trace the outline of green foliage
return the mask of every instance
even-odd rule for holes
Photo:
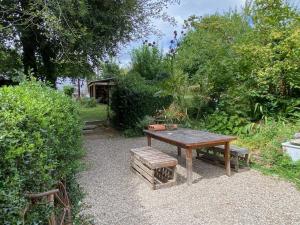
[[[190,77],[183,83],[186,92],[179,95],[185,104],[190,120],[186,121],[187,125],[200,129],[206,129],[218,133],[239,135],[239,144],[249,147],[254,155],[253,160],[256,166],[266,172],[280,175],[300,184],[300,163],[294,163],[281,151],[281,142],[292,138],[294,132],[299,131],[300,101],[300,66],[299,62],[300,46],[300,17],[299,10],[289,5],[288,1],[280,0],[256,0],[248,1],[242,13],[231,12],[221,15],[217,14],[203,17],[191,17],[186,23],[188,30],[175,56],[175,68]],[[162,86],[162,90],[169,90],[168,86]]]
[[[129,129],[135,129],[140,120],[141,120],[147,115],[151,116],[155,114],[158,110],[168,106],[172,100],[171,96],[160,97],[155,95],[158,90],[158,88],[153,85],[148,85],[143,78],[136,74],[128,74],[126,77],[118,79],[117,85],[114,90],[112,96],[112,103],[111,107],[115,114],[113,119],[116,126],[124,130]]]
[[[248,24],[244,20],[242,16],[234,12],[223,15],[218,15],[218,14],[202,18],[198,20],[193,20],[192,25],[193,29],[187,33],[187,35],[183,40],[178,50],[178,54],[175,59],[175,66],[181,70],[189,76],[194,98],[194,105],[201,113],[205,113],[210,108],[214,109],[222,94],[228,90],[235,82],[236,86],[239,82],[239,66],[233,46],[241,40],[243,35],[249,28]]]
[[[224,112],[216,112],[204,118],[205,122],[205,128],[212,131],[225,134],[235,134],[240,135],[248,132],[246,128],[245,130],[245,126],[249,123],[246,119],[242,118],[237,115],[229,115]]]
[[[21,58],[16,49],[7,49],[1,44],[1,40],[0,42],[0,74],[3,75],[8,76],[6,77],[12,78],[17,76],[17,70],[21,70],[22,66],[21,62]]]
[[[70,97],[72,97],[75,90],[75,88],[74,87],[70,85],[67,85],[63,87],[63,90],[64,94]]]
[[[173,101],[176,106],[182,111],[180,112],[185,112],[188,106],[186,99],[187,99],[187,95],[189,94],[188,80],[188,76],[181,71],[180,70],[176,70],[169,78],[163,80],[163,81],[159,82],[160,92],[156,94],[158,94],[162,96],[167,96],[169,95],[173,97]]]
[[[259,131],[255,132],[250,135],[244,136],[238,140],[238,144],[248,147],[252,153],[252,158],[255,163],[255,167],[259,168],[264,172],[271,174],[277,174],[296,183],[300,188],[300,161],[296,162],[292,162],[290,158],[287,155],[283,154],[281,144],[282,143],[292,138],[294,134],[300,130],[300,125],[298,121],[285,122],[281,121],[267,120],[265,124],[260,127]]]
[[[155,118],[150,116],[146,116],[141,120],[139,121],[137,127],[141,129],[139,130],[146,129],[147,129],[150,124],[154,124],[155,122]]]
[[[132,53],[131,59],[132,67],[132,72],[137,73],[142,77],[146,79],[147,80],[153,80],[158,79],[165,76],[163,75],[167,73],[167,72],[164,68],[163,57],[162,53],[158,48],[156,45],[149,45],[145,44],[140,47],[133,50]]]
[[[97,106],[97,102],[95,98],[83,97],[79,100],[81,106],[87,108],[93,108]]]
[[[79,112],[80,110],[80,117],[83,122],[86,121],[91,121],[98,120],[103,121],[107,119],[107,105],[99,104],[98,103],[96,107],[88,108],[84,107],[80,107]]]
[[[130,41],[145,33],[149,33],[153,31],[150,25],[152,17],[158,18],[164,16],[163,9],[170,3],[177,2],[174,0],[167,0],[121,1],[101,0],[103,1],[83,0],[63,0],[59,1],[55,0],[41,1],[43,0],[29,1],[18,0],[14,1],[5,0],[1,2],[1,16],[0,20],[1,38],[0,42],[9,43],[4,47],[9,49],[13,46],[22,46],[22,51],[16,51],[21,55],[23,51],[23,66],[26,74],[32,69],[35,76],[41,77],[55,85],[55,80],[59,76],[83,77],[93,73],[93,66],[98,65],[100,59],[109,54],[114,55],[117,51],[120,45]]]
[[[143,130],[149,128],[147,127],[151,124],[155,124],[155,118],[147,115],[142,119],[140,120],[135,124],[135,127],[127,129],[122,133],[127,137],[134,137],[143,135]]]
[[[111,58],[110,60],[105,62],[101,64],[101,71],[102,69],[101,77],[105,79],[108,78],[114,78],[120,76],[122,72],[121,73],[121,69],[115,60],[116,59]]]
[[[82,148],[81,131],[82,128],[77,106],[73,101],[62,93],[54,90],[42,84],[33,81],[22,83],[20,86],[0,88],[0,181],[0,224],[46,224],[45,217],[41,211],[50,212],[46,205],[35,207],[24,216],[22,211],[26,208],[27,201],[24,197],[25,192],[41,192],[53,189],[58,181],[62,180],[66,180],[69,187],[71,180],[74,185],[74,176],[79,167],[79,159],[83,154]],[[76,208],[79,200],[71,199]]]
[[[178,54],[175,58],[175,66],[190,76],[189,85],[192,89],[193,102],[192,111],[194,115],[201,116],[212,113],[216,110],[224,111],[230,115],[234,114],[257,121],[267,117],[275,117],[279,114],[282,115],[294,106],[295,98],[300,96],[299,76],[300,72],[300,65],[298,61],[300,45],[299,31],[300,27],[299,12],[284,1],[280,0],[261,1],[257,0],[247,5],[243,13],[232,12],[222,15],[213,15],[201,18],[191,18],[190,23],[191,29],[183,40],[178,50]]]

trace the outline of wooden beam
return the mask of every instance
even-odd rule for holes
[[[226,175],[229,176],[231,175],[230,159],[230,143],[228,142],[226,142],[224,146],[225,147],[224,150],[224,159],[225,163]]]
[[[192,184],[192,179],[193,181],[192,174],[193,173],[192,166],[192,148],[187,148],[186,151],[186,161],[187,177],[187,184],[190,185]]]
[[[177,153],[178,157],[181,157],[181,148],[179,147],[177,147],[177,151],[178,155]]]
[[[96,87],[94,83],[92,87],[93,87],[93,96],[96,100]]]

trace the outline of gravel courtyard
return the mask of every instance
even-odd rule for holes
[[[129,166],[129,149],[146,145],[146,138],[124,138],[111,130],[101,128],[97,133],[85,135],[85,145],[87,149],[87,154],[85,161],[88,169],[80,174],[79,181],[87,194],[84,201],[87,206],[84,212],[94,217],[95,224],[100,225],[174,225],[207,224],[221,225],[234,224],[258,224],[283,225],[300,224],[300,192],[290,183],[274,178],[262,175],[258,172],[253,170],[234,174],[230,177],[226,177],[224,169],[193,159],[193,175],[194,183],[190,186],[185,185],[186,175],[184,150],[178,166],[178,184],[170,188],[153,191],[137,176],[132,173]],[[158,148],[168,154],[175,156],[177,152],[176,147],[153,140],[153,146]]]

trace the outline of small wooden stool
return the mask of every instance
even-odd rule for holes
[[[130,149],[131,155],[131,165],[132,171],[140,176],[146,183],[150,185],[152,189],[156,190],[161,188],[170,187],[176,184],[176,166],[178,162],[177,159],[174,158],[152,147],[148,146],[147,147],[143,147],[135,149]]]

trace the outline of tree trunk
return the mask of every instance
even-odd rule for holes
[[[40,44],[40,51],[42,58],[44,70],[43,69],[44,73],[43,75],[45,76],[46,80],[50,85],[51,87],[56,88],[56,84],[57,78],[55,72],[55,65],[53,61],[55,60],[56,55],[54,49],[55,48],[50,45],[52,44],[46,41],[47,40],[42,40]]]
[[[80,99],[81,97],[81,92],[80,85],[81,87],[80,82],[80,78],[76,81],[79,83],[77,83],[78,97],[76,98]]]
[[[34,33],[29,32],[27,31],[23,31],[22,33],[21,40],[23,47],[23,58],[24,72],[28,77],[30,73],[33,73],[36,77],[37,73],[36,56],[35,57],[37,47],[36,44],[34,36]]]

